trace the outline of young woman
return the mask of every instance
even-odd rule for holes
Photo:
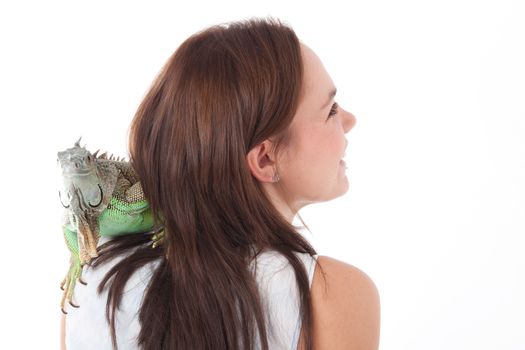
[[[356,267],[326,256],[319,256],[292,223],[299,209],[309,204],[331,200],[347,192],[349,184],[342,159],[347,145],[345,136],[355,125],[357,118],[334,102],[335,86],[319,59],[312,50],[298,39],[293,29],[274,18],[248,20],[210,27],[191,36],[174,52],[158,75],[138,109],[132,122],[129,142],[130,160],[141,179],[142,186],[154,213],[162,213],[165,235],[163,243],[153,249],[146,235],[131,235],[100,242],[101,255],[90,268],[84,269],[83,278],[89,284],[76,286],[74,298],[81,308],[69,310],[62,333],[69,349],[106,349],[118,345],[119,349],[348,349],[370,350],[378,348],[380,316],[379,296],[373,280]]]

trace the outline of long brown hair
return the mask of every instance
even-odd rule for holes
[[[292,28],[277,19],[266,17],[215,25],[192,35],[179,46],[160,71],[140,105],[131,124],[129,141],[130,161],[137,173],[158,225],[164,227],[165,239],[159,247],[152,248],[148,235],[137,234],[115,238],[100,247],[100,256],[92,263],[94,267],[133,248],[133,252],[113,267],[98,286],[100,294],[113,275],[109,289],[106,316],[110,325],[113,344],[116,348],[115,316],[126,281],[139,267],[156,260],[161,260],[150,280],[139,313],[141,328],[137,343],[145,349],[253,349],[257,331],[262,349],[268,349],[267,331],[256,279],[247,264],[264,249],[274,250],[285,256],[294,269],[300,297],[300,314],[305,332],[305,349],[312,350],[312,314],[308,276],[304,266],[293,252],[317,254],[313,247],[299,233],[300,226],[293,225],[277,211],[257,179],[251,175],[246,159],[248,151],[267,139],[272,139],[275,152],[291,138],[289,128],[302,94],[304,73],[299,40]]]

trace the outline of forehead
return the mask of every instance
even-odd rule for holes
[[[312,49],[301,42],[301,52],[304,68],[304,76],[302,97],[303,97],[299,108],[304,111],[309,110],[312,112],[319,112],[321,108],[327,101],[329,93],[335,86],[330,76],[327,72],[322,62]]]

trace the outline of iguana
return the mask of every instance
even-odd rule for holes
[[[73,303],[72,298],[75,285],[77,280],[83,284],[87,284],[81,278],[83,266],[90,263],[92,259],[98,256],[97,245],[100,236],[119,236],[128,234],[147,233],[152,234],[153,248],[162,243],[163,237],[162,227],[154,227],[153,219],[150,207],[143,193],[139,177],[129,163],[123,158],[107,157],[106,153],[97,156],[99,149],[92,155],[84,146],[80,147],[81,136],[73,147],[58,153],[57,162],[62,170],[63,184],[65,193],[59,192],[60,201],[65,209],[62,224],[62,229],[66,244],[71,254],[69,270],[61,283],[60,288],[64,291],[60,305],[62,312],[68,314],[64,309],[65,301],[75,308],[80,306]]]

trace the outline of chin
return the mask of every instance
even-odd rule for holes
[[[346,174],[342,180],[343,184],[341,184],[341,194],[339,195],[343,195],[348,192],[349,188],[349,181]]]
[[[345,176],[345,179],[339,180],[341,181],[337,186],[330,196],[326,199],[327,201],[335,199],[340,197],[344,195],[348,192],[349,188],[349,183]]]

